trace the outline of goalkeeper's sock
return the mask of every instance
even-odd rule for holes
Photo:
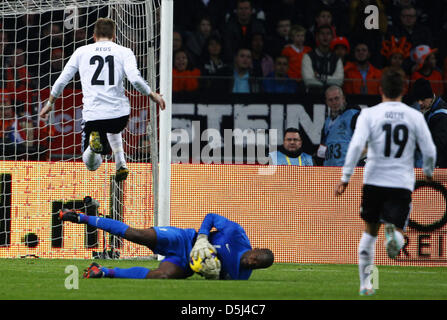
[[[124,223],[123,222],[107,218],[102,218],[95,216],[90,216],[82,214],[79,214],[80,218],[79,217],[79,222],[88,224],[90,226],[96,227],[117,236],[124,237],[124,235],[129,226]]]
[[[107,133],[107,138],[114,155],[115,156],[116,168],[117,169],[121,168],[122,166],[126,166],[125,154],[124,153],[122,137],[121,133],[114,134],[110,133]]]
[[[98,169],[102,163],[102,157],[100,154],[96,153],[91,150],[90,146],[88,146],[86,150],[83,152],[82,157],[84,163],[89,171],[94,171]]]
[[[106,277],[113,278],[118,278],[139,279],[145,279],[150,270],[150,269],[142,267],[132,267],[127,269],[115,268],[109,268],[101,267],[101,269],[104,273],[105,278]]]
[[[372,270],[367,270],[368,266],[372,266],[374,264],[375,246],[376,241],[377,237],[373,236],[366,232],[364,232],[361,238],[358,248],[358,262],[360,282],[360,290],[367,288],[368,290],[372,287],[369,276]]]

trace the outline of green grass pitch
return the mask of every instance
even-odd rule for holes
[[[16,259],[0,259],[0,300],[115,300],[278,300],[337,300],[372,299],[387,300],[391,299],[408,300],[442,300],[447,299],[447,268],[425,267],[400,267],[378,266],[379,274],[379,289],[374,297],[358,297],[358,278],[357,265],[274,264],[270,269],[255,270],[249,281],[207,281],[196,275],[184,280],[140,280],[118,279],[82,279],[82,271],[92,261],[78,260]],[[158,261],[96,260],[104,266],[126,268],[134,266],[157,267]],[[64,272],[69,265],[78,267],[79,273],[78,289],[67,289],[65,283],[70,274]]]

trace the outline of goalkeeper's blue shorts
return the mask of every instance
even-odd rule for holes
[[[187,276],[191,276],[193,273],[189,266],[190,254],[196,238],[197,233],[195,229],[182,229],[175,227],[168,227],[153,227],[157,236],[157,243],[153,253],[165,256],[165,259],[161,262],[168,261],[175,264],[180,267],[186,272]]]

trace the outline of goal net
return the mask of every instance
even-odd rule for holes
[[[110,17],[116,22],[116,42],[133,50],[141,73],[154,91],[158,91],[160,83],[159,75],[160,17],[161,0],[88,0],[84,1],[68,0],[24,0],[20,1],[4,1],[0,3],[0,173],[0,257],[37,257],[60,258],[127,257],[147,256],[151,254],[148,250],[90,227],[66,223],[62,224],[58,219],[58,211],[62,208],[74,208],[89,215],[96,215],[121,220],[137,228],[152,226],[157,209],[158,164],[158,119],[157,108],[148,98],[137,93],[126,79],[125,87],[131,106],[129,123],[123,133],[124,146],[130,173],[126,181],[118,183],[114,181],[115,167],[113,155],[106,156],[100,168],[94,172],[89,172],[82,161],[81,147],[82,125],[82,91],[78,73],[66,87],[47,121],[39,118],[38,114],[49,96],[51,88],[74,50],[93,41],[93,29],[97,18]]]

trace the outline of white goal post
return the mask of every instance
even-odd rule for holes
[[[101,198],[102,215],[121,220],[123,212],[141,216],[140,220],[130,220],[135,227],[166,226],[170,224],[170,197],[172,89],[172,64],[173,0],[13,0],[0,2],[0,131],[0,198],[5,201],[0,201],[0,257],[14,257],[32,254],[56,258],[59,254],[52,254],[54,248],[60,249],[61,257],[86,257],[91,251],[76,251],[76,247],[88,248],[93,247],[104,251],[122,246],[121,240],[115,239],[109,240],[87,230],[85,236],[67,240],[64,234],[71,226],[60,232],[54,221],[54,210],[68,201],[77,202],[85,196]],[[130,168],[129,179],[118,184],[113,180],[114,168],[112,156],[108,156],[96,173],[87,172],[81,161],[81,123],[82,93],[78,75],[66,87],[67,91],[58,100],[48,122],[37,117],[39,112],[48,97],[50,88],[75,49],[91,42],[94,23],[99,17],[109,17],[116,22],[116,43],[132,49],[137,58],[138,68],[153,90],[162,94],[166,102],[166,110],[160,111],[151,101],[134,90],[129,82],[125,80],[125,87],[132,109],[129,122],[123,134],[126,159]],[[16,182],[30,181],[34,186],[25,200],[20,200],[14,193]],[[132,247],[125,250],[128,257],[146,256],[147,252],[141,252]],[[58,188],[52,189],[55,180],[65,179]],[[33,246],[29,239],[37,239],[38,245]],[[31,205],[21,209],[21,201]],[[51,182],[52,172],[59,172]],[[20,176],[24,171],[31,176]],[[81,176],[84,181],[74,181]],[[53,218],[47,216],[52,211]],[[51,199],[51,192],[56,199]]]

